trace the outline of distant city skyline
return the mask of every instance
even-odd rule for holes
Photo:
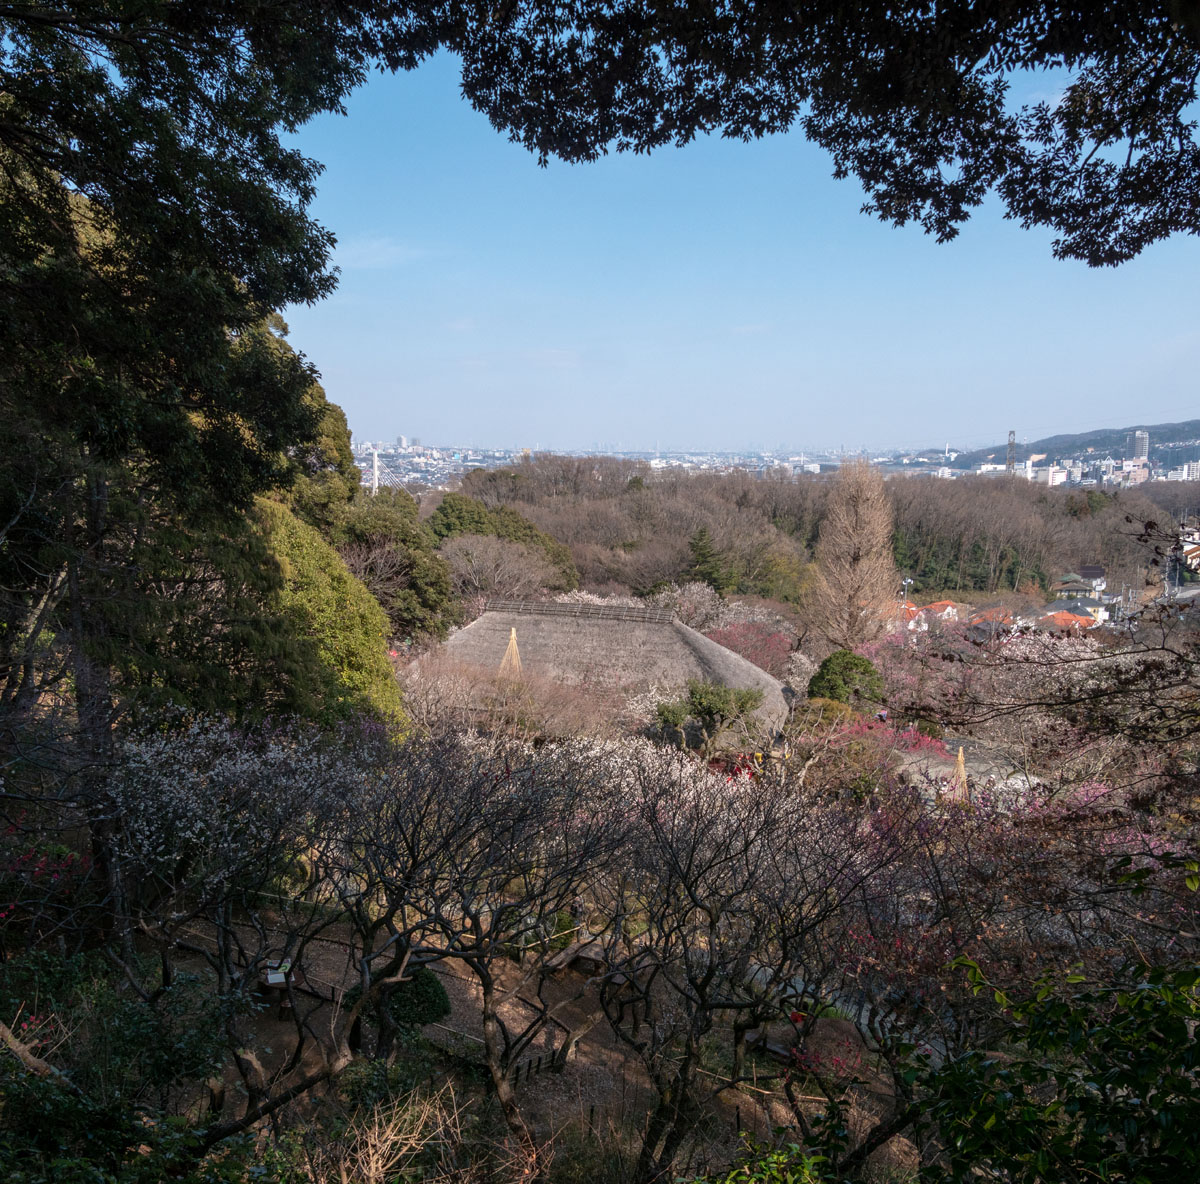
[[[710,448],[681,446],[671,441],[657,441],[653,447],[640,447],[617,441],[602,441],[562,448],[543,447],[538,444],[512,446],[490,443],[429,439],[398,433],[369,436],[350,430],[354,449],[452,451],[516,456],[542,452],[550,454],[613,456],[680,456],[690,453],[735,457],[758,455],[797,458],[805,455],[832,460],[843,454],[914,458],[919,454],[932,460],[944,456],[951,458],[994,448],[998,454],[1006,451],[1006,441],[992,439],[977,447],[965,447],[952,441],[930,446],[888,444],[866,449],[849,445],[828,446],[787,444],[783,443]],[[1187,429],[1200,427],[1200,419],[1182,422],[1153,424],[1147,429],[1124,424],[1086,424],[1076,433],[1062,433],[1060,439],[1041,437],[1033,439],[1017,434],[1015,442],[1019,451],[1035,447],[1049,447],[1057,453],[1082,452],[1148,458],[1151,447],[1176,449],[1193,440]],[[1099,432],[1108,437],[1124,434],[1124,448],[1086,441]],[[1200,451],[1200,430],[1193,441]],[[1081,442],[1074,445],[1065,442],[1076,436]]]
[[[359,437],[405,435],[476,446],[578,450],[597,444],[649,451],[659,442],[683,449],[980,447],[1003,441],[1011,427],[1027,440],[1110,424],[1187,419],[1196,413],[1200,349],[1194,294],[1200,242],[1176,238],[1116,270],[1053,261],[1049,237],[1004,221],[993,203],[979,210],[954,243],[940,247],[913,227],[895,230],[861,214],[857,186],[830,180],[830,159],[795,135],[746,144],[709,139],[647,157],[613,156],[591,165],[541,168],[459,99],[454,63],[443,55],[409,75],[376,77],[350,100],[348,118],[323,117],[297,135],[295,144],[327,165],[312,212],[339,237],[340,289],[321,305],[286,310],[293,344],[311,359]]]

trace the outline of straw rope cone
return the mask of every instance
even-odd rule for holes
[[[758,713],[762,724],[779,727],[788,712],[782,684],[755,665],[661,611],[634,614],[628,610],[584,605],[575,613],[569,605],[506,602],[487,609],[475,622],[454,634],[445,645],[446,654],[462,664],[505,676],[530,675],[572,685],[625,688],[682,687],[692,678],[740,689],[762,690],[763,703]]]

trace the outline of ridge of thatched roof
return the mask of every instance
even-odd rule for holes
[[[533,602],[491,601],[479,619],[447,639],[446,652],[459,662],[492,673],[497,672],[515,628],[524,672],[571,685],[592,685],[633,688],[683,686],[691,678],[741,689],[757,689],[763,691],[762,720],[777,726],[787,713],[782,684],[746,659],[678,621],[671,612],[652,608]]]
[[[551,601],[547,602],[530,601],[488,600],[485,604],[485,611],[507,612],[521,615],[585,617],[612,620],[626,620],[668,623],[674,619],[674,614],[669,610],[643,606],[604,605],[585,603]]]

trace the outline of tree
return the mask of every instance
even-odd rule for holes
[[[672,1178],[672,1166],[703,1121],[705,1104],[746,1081],[746,1035],[757,1026],[786,1020],[795,1007],[815,1014],[840,984],[847,920],[875,893],[874,880],[902,851],[914,819],[901,810],[869,817],[850,804],[833,802],[821,792],[805,791],[784,767],[764,774],[768,785],[731,785],[725,777],[664,753],[658,761],[636,759],[621,778],[620,793],[631,819],[631,832],[622,861],[598,868],[593,891],[600,914],[618,919],[602,935],[605,978],[601,998],[613,1032],[641,1061],[655,1090],[633,1179],[643,1183]],[[733,1055],[721,1072],[708,1073],[702,1063],[704,1046],[719,1026],[730,1040]],[[756,1070],[759,1085],[770,1070]]]
[[[441,541],[464,534],[485,535],[494,533],[494,523],[489,509],[482,502],[463,494],[451,492],[445,495],[428,520],[428,528],[435,538]]]
[[[254,989],[269,963],[285,959],[301,964],[308,943],[340,916],[306,898],[302,888],[332,897],[311,875],[313,845],[336,834],[346,801],[356,801],[396,760],[389,744],[335,743],[314,728],[271,727],[250,733],[220,720],[175,720],[137,736],[127,732],[117,741],[104,784],[109,859],[72,884],[72,908],[47,947],[36,949],[42,909],[11,908],[8,881],[0,925],[6,957],[0,988],[5,1021],[36,1006],[57,1038],[30,1051],[0,1023],[0,1039],[24,1060],[18,1073],[0,1063],[4,1098],[0,1166],[25,1178],[194,1179],[186,1171],[211,1148],[256,1126],[261,1119],[328,1078],[346,1061],[316,1030],[313,1002],[290,989],[292,1060],[265,1070],[254,1045]],[[80,824],[75,791],[69,786],[39,800],[38,836],[79,843]],[[100,903],[113,915],[109,934],[97,926]],[[209,1104],[202,1119],[192,1108],[207,1092]],[[231,1162],[230,1181],[244,1178]],[[224,1073],[239,1087],[225,1090]]]
[[[396,726],[404,723],[400,691],[384,650],[388,625],[382,609],[315,529],[299,521],[282,505],[262,499],[255,514],[283,571],[283,583],[277,595],[277,610],[295,623],[299,636],[316,648],[323,674],[316,701],[304,713],[329,722],[365,713]]]
[[[846,703],[858,703],[864,701],[874,703],[883,702],[884,690],[882,678],[870,660],[847,650],[838,650],[824,660],[808,684],[808,696]]]
[[[816,553],[818,569],[810,594],[810,605],[818,617],[817,628],[838,648],[851,649],[884,633],[898,581],[892,558],[892,509],[881,475],[866,462],[859,460],[842,465],[833,481],[828,506],[821,524]]]
[[[740,655],[778,679],[785,680],[792,648],[792,638],[787,634],[761,621],[738,621],[722,627],[708,630],[706,634],[710,639]]]
[[[485,1059],[498,1100],[512,1129],[524,1132],[511,1072],[564,1005],[563,992],[548,993],[550,970],[544,966],[559,916],[576,904],[596,868],[613,862],[627,828],[624,806],[610,792],[603,764],[587,746],[537,750],[501,742],[485,748],[454,735],[412,742],[392,771],[348,805],[349,837],[336,834],[322,848],[318,861],[335,883],[352,926],[351,966],[361,985],[361,1000],[375,998],[382,1029],[381,1056],[390,1049],[391,999],[410,970],[410,961],[453,960],[475,978],[479,988]],[[524,1007],[506,1017],[505,1004],[516,997]]]
[[[1021,225],[1055,230],[1054,254],[1100,265],[1118,264],[1171,233],[1200,231],[1200,154],[1190,113],[1200,69],[1200,12],[1185,0],[1124,5],[1120,13],[1073,3],[845,4],[823,0],[799,8],[664,2],[618,4],[599,9],[580,1],[552,6],[530,0],[504,7],[501,32],[483,12],[464,12],[464,91],[471,101],[538,155],[590,161],[611,147],[638,152],[687,141],[709,131],[746,140],[796,127],[832,154],[835,177],[858,176],[868,197],[865,210],[896,226],[915,221],[941,241],[949,239],[992,190]],[[1069,79],[1058,102],[1020,103],[1013,84],[1026,72],[1062,69]]]
[[[0,484],[0,510],[6,522],[3,622],[12,694],[28,701],[70,673],[72,696],[84,733],[102,758],[112,720],[141,688],[167,686],[187,669],[169,662],[178,632],[170,628],[191,606],[201,620],[237,581],[224,579],[249,529],[244,512],[254,491],[285,481],[291,464],[286,451],[307,435],[316,413],[310,370],[262,320],[233,334],[221,330],[221,350],[202,339],[191,354],[190,329],[167,323],[150,328],[104,306],[112,285],[138,285],[134,278],[104,266],[90,280],[100,292],[80,292],[63,325],[46,316],[13,352],[0,351],[0,441],[13,461]],[[146,375],[147,359],[130,357],[124,341],[149,334],[162,352]],[[39,352],[35,337],[62,331],[66,345]],[[233,612],[234,631],[215,640],[214,654],[236,637],[245,617]],[[185,390],[193,364],[207,377]]]
[[[568,548],[509,507],[501,505],[489,510],[483,503],[462,493],[447,493],[428,521],[428,528],[438,540],[444,540],[463,535],[488,535],[511,542],[525,544],[542,551],[547,561],[557,570],[558,576],[554,586],[563,590],[571,590],[577,586],[579,577]]]
[[[448,566],[435,548],[434,539],[418,520],[418,508],[412,497],[402,490],[382,489],[374,496],[357,487],[352,498],[337,509],[324,533],[355,576],[360,579],[385,610],[393,639],[405,639],[421,635],[442,636],[457,616]]]
[[[243,535],[253,497],[284,482],[319,429],[322,412],[311,365],[284,345],[276,310],[294,302],[312,302],[331,290],[330,235],[306,215],[317,167],[280,141],[281,132],[338,103],[361,76],[368,8],[242,6],[150,4],[133,9],[87,4],[9,6],[0,17],[0,278],[0,448],[16,462],[2,480],[0,515],[10,527],[4,633],[21,638],[16,660],[31,694],[43,674],[62,685],[66,668],[83,732],[101,759],[110,745],[109,729],[128,688],[114,681],[114,655],[142,652],[141,636],[154,635],[145,593],[156,584],[174,592],[182,580],[169,551],[193,557],[206,539]],[[58,647],[50,670],[35,668],[50,634]],[[158,571],[142,564],[151,548],[159,549]],[[143,686],[162,676],[143,670]]]
[[[728,592],[735,583],[728,568],[714,546],[707,527],[700,527],[694,532],[689,541],[692,563],[685,575],[688,580],[705,583],[720,593]]]
[[[330,235],[305,215],[317,167],[280,143],[278,132],[336,104],[361,75],[362,8],[332,13],[300,3],[286,22],[274,10],[199,4],[182,13],[171,4],[151,3],[133,13],[71,4],[48,13],[37,6],[11,7],[3,15],[5,52],[0,67],[5,104],[0,144],[0,235],[5,315],[0,323],[0,401],[6,420],[44,414],[64,448],[99,464],[139,456],[149,484],[175,486],[196,499],[245,506],[250,496],[277,479],[288,447],[313,433],[315,410],[304,402],[312,371],[301,360],[275,352],[256,326],[288,302],[311,302],[331,290]]]
[[[688,728],[693,725],[698,732],[701,752],[707,754],[723,732],[732,727],[739,727],[748,733],[752,728],[752,714],[762,704],[763,692],[756,688],[732,688],[691,678],[688,682],[686,695],[675,701],[660,702],[656,707],[656,716],[660,726],[667,734],[677,736],[681,744],[685,741]]]
[[[963,957],[954,963],[965,970],[974,993],[992,995],[1003,1016],[996,1035],[1003,1053],[973,1048],[933,1065],[928,1055],[913,1059],[907,1074],[919,1087],[914,1099],[878,1127],[881,1134],[916,1126],[940,1151],[921,1167],[920,1180],[933,1184],[992,1181],[1008,1184],[1079,1184],[1096,1179],[1168,1184],[1200,1166],[1194,1131],[1200,1116],[1200,1091],[1196,1071],[1200,1054],[1192,1034],[1200,1014],[1200,967],[1129,965],[1117,968],[1101,983],[1083,974],[1059,971],[1043,975],[1031,990],[1005,991],[989,980],[975,963]],[[847,1172],[865,1157],[845,1147],[844,1105],[837,1103],[825,1114],[814,1141],[779,1152],[756,1147],[741,1170],[724,1178],[726,1184],[739,1180],[829,1182],[863,1178]]]
[[[1187,108],[1196,98],[1200,18],[1188,0],[1126,4],[1118,14],[1056,0],[1040,4],[857,4],[852,13],[833,0],[777,10],[732,4],[620,3],[598,9],[582,0],[460,4],[352,3],[336,8],[292,0],[285,7],[146,4],[131,12],[73,5],[12,7],[4,12],[6,54],[0,81],[7,103],[1,144],[11,163],[6,174],[26,195],[0,214],[0,238],[31,257],[61,231],[62,182],[93,200],[155,262],[175,252],[222,264],[184,283],[197,288],[213,275],[246,278],[245,296],[265,310],[327,290],[327,236],[304,216],[317,168],[281,145],[276,132],[338,105],[375,56],[391,69],[409,69],[441,46],[462,55],[464,93],[474,105],[543,159],[592,160],[609,149],[645,151],[712,131],[746,140],[796,127],[832,154],[835,176],[857,175],[868,194],[867,210],[891,223],[914,221],[946,240],[993,189],[1020,223],[1056,230],[1055,253],[1099,265],[1120,262],[1168,234],[1200,229],[1196,193],[1200,161]],[[1014,77],[1049,68],[1065,68],[1070,78],[1058,104],[1012,102]]]
[[[423,634],[443,636],[454,615],[448,569],[436,552],[434,536],[419,523],[417,502],[404,490],[386,488],[367,495],[351,447],[351,437],[342,408],[327,402],[321,388],[314,384],[311,398],[322,413],[314,440],[291,451],[295,479],[281,495],[299,519],[318,530],[338,551],[353,575],[365,585],[387,614],[392,639],[407,640]]]
[[[319,415],[314,437],[291,448],[292,478],[287,490],[287,500],[297,517],[320,530],[329,541],[335,541],[335,535],[349,506],[362,494],[361,473],[351,449],[351,435],[344,412],[341,407],[328,401],[322,388],[314,382],[308,397]],[[287,331],[282,319],[278,319],[282,333]]]
[[[456,536],[443,544],[440,553],[449,568],[455,590],[462,596],[490,596],[513,599],[522,599],[535,596],[558,583],[559,573],[547,562],[543,553],[534,547],[489,536],[468,534]]]

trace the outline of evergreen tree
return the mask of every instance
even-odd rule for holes
[[[335,550],[311,527],[301,522],[283,506],[264,499],[259,501],[253,514],[282,573],[282,579],[269,604],[294,626],[294,634],[315,650],[317,680],[293,690],[305,700],[296,704],[302,713],[327,723],[365,713],[397,726],[405,722],[400,692],[386,653],[387,618],[377,602],[350,572]]]
[[[847,650],[838,650],[824,660],[808,684],[808,696],[857,705],[862,702],[877,703],[883,700],[884,689],[881,676],[873,664],[866,658]]]
[[[707,527],[700,527],[694,532],[689,541],[692,562],[686,573],[687,579],[707,584],[722,594],[731,590],[734,585],[734,579],[727,565],[719,554],[713,543]]]
[[[421,635],[443,636],[456,617],[448,565],[436,549],[433,537],[419,522],[417,502],[404,490],[381,489],[374,497],[359,488],[352,501],[341,507],[325,536],[332,542],[353,573],[362,581],[379,602],[388,618],[391,638],[402,641]]]

